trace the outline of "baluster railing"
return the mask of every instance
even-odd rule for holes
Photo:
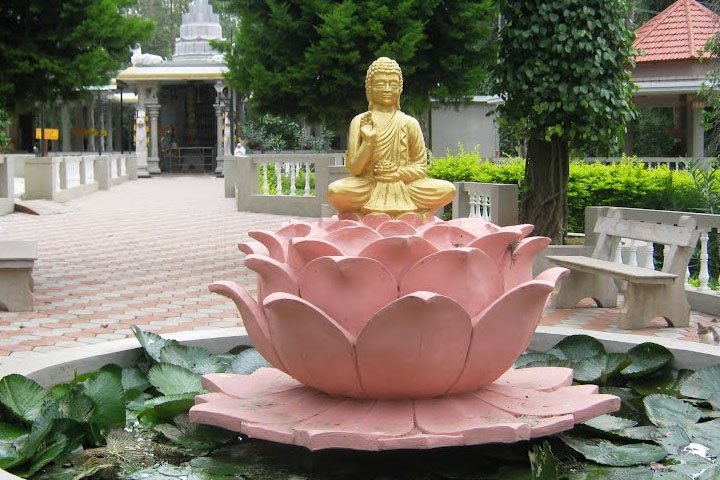
[[[290,196],[295,196],[296,194],[296,175],[298,170],[297,170],[299,166],[298,164],[289,164],[290,176]]]
[[[262,177],[263,181],[262,186],[262,190],[264,195],[269,195],[268,176],[267,171],[268,173],[268,165],[267,163],[263,163],[261,164],[262,172]]]
[[[705,228],[700,228],[700,235],[699,239],[700,247],[700,251],[699,260],[700,260],[698,276],[699,284],[699,290],[707,292],[711,291],[709,284],[710,277],[709,268],[709,254],[708,250],[709,240],[709,231]]]
[[[304,192],[304,196],[310,196],[311,191],[310,186],[310,178],[311,180],[310,171],[310,164],[311,163],[307,162],[303,165],[305,165],[305,181]]]

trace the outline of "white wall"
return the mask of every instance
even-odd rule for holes
[[[494,110],[499,100],[497,97],[474,97],[473,101],[466,105],[454,106],[433,102],[430,125],[430,147],[435,157],[444,156],[448,150],[453,153],[457,152],[459,143],[463,145],[466,151],[472,151],[478,145],[481,158],[489,158],[497,156],[496,153],[499,149],[499,138],[498,129],[492,116],[487,116],[488,113]]]

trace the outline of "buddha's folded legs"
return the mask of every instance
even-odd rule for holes
[[[334,207],[339,213],[350,212],[358,212],[365,204],[368,200],[375,182],[372,180],[360,177],[350,176],[333,182],[328,186],[327,199],[330,205]]]
[[[456,189],[453,183],[443,180],[427,178],[421,178],[406,185],[409,191],[413,202],[422,211],[433,211],[453,201]]]

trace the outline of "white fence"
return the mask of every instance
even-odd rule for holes
[[[10,155],[6,157],[7,163],[22,162],[23,181],[14,183],[23,187],[20,198],[29,200],[34,199],[46,199],[61,202],[99,190],[107,190],[113,185],[137,178],[136,157],[132,154],[109,154],[100,155],[68,154],[39,157],[23,155],[17,157]]]

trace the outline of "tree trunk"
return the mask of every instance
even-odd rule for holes
[[[569,153],[568,140],[554,135],[549,142],[541,137],[530,138],[528,145],[524,182],[520,203],[520,218],[522,222],[534,224],[535,228],[533,235],[546,236],[551,238],[554,244],[563,244],[567,225],[566,217],[567,205],[567,186],[569,175]]]

